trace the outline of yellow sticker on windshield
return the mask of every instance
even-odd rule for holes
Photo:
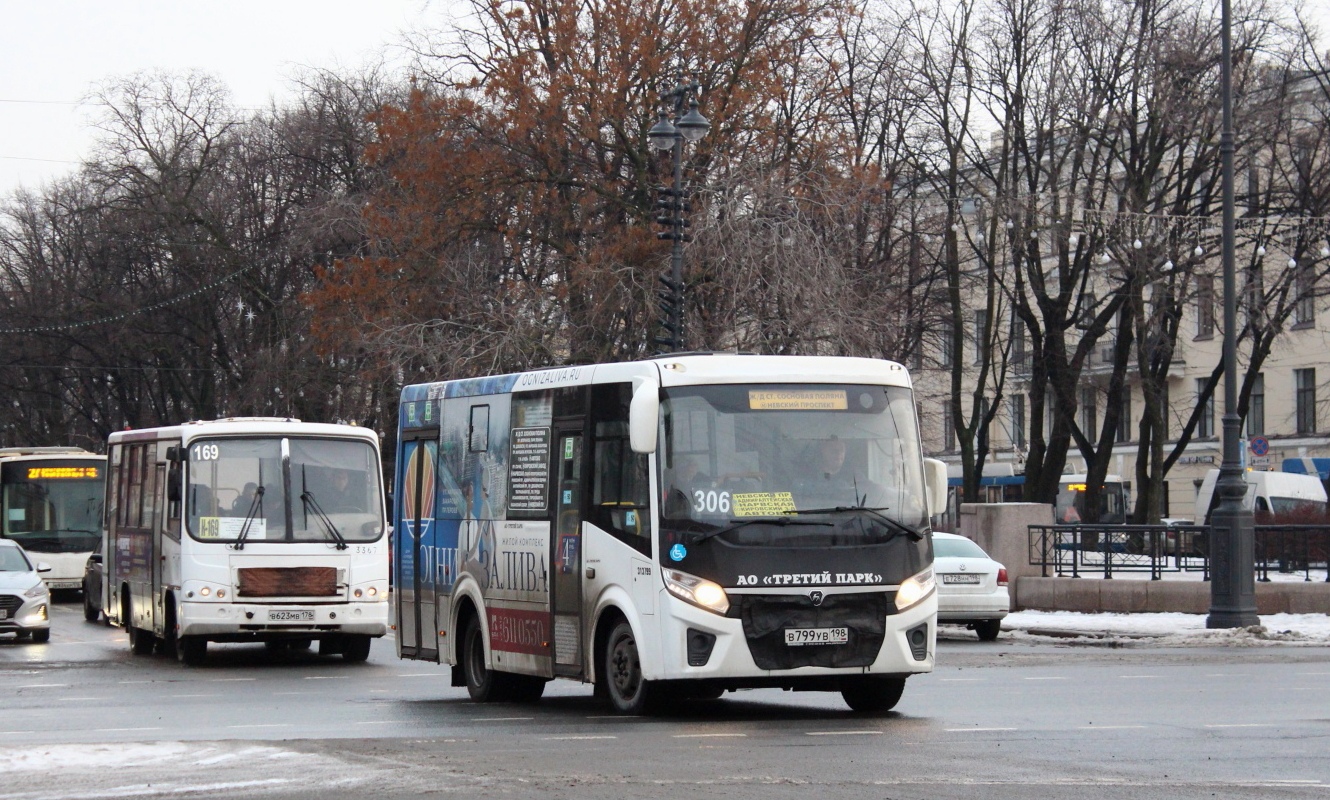
[[[847,410],[847,392],[843,390],[749,390],[749,409],[754,410]]]
[[[733,512],[736,517],[765,516],[783,516],[795,510],[791,492],[740,493],[732,495]]]

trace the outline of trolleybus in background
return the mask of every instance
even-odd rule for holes
[[[1014,473],[1011,464],[986,464],[980,481],[981,503],[1022,502],[1026,476]],[[1072,524],[1091,520],[1086,508],[1086,474],[1063,474],[1060,478],[1059,489],[1054,508],[1054,520],[1059,523]],[[1117,475],[1108,474],[1101,486],[1097,524],[1125,524],[1131,511],[1130,483]],[[946,515],[941,523],[954,530],[958,523],[961,488],[964,480],[957,474],[949,478],[950,492]],[[960,467],[954,464],[951,469],[955,472]]]
[[[318,640],[320,653],[339,653],[349,661],[364,661],[372,640],[388,630],[388,554],[378,436],[367,428],[267,418],[236,418],[114,433],[109,437],[103,608],[110,623],[126,627],[133,652],[147,655],[157,646],[190,665],[204,661],[208,642],[263,642],[272,648],[307,647]]]
[[[868,359],[690,354],[638,362],[572,367],[408,386],[401,397],[394,524],[397,640],[400,657],[453,664],[453,685],[465,685],[474,700],[536,700],[555,676],[591,682],[619,713],[636,713],[671,697],[715,697],[727,690],[766,687],[840,692],[855,711],[882,711],[895,706],[909,676],[933,669],[937,609],[928,514],[946,501],[945,465],[923,458],[910,377],[899,364]]]
[[[42,575],[50,590],[80,589],[86,560],[100,539],[106,458],[76,447],[35,447],[30,448],[0,448],[0,536],[16,541],[36,560],[41,560],[52,568]]]

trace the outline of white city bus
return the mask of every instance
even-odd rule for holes
[[[96,547],[100,534],[104,489],[104,471],[106,458],[76,447],[33,447],[29,448],[0,448],[0,536],[17,542],[36,559],[47,563],[52,569],[42,576],[50,590],[80,589],[87,558]]]
[[[854,710],[883,711],[897,704],[907,677],[933,668],[936,612],[929,514],[946,500],[945,464],[923,459],[910,377],[900,364],[868,359],[691,354],[627,363],[580,366],[404,387],[401,400],[394,522],[398,655],[453,665],[453,682],[477,700],[535,700],[554,676],[592,682],[620,714],[650,709],[667,697],[705,697],[745,688],[839,691]]]
[[[236,418],[114,433],[110,437],[104,537],[105,571],[102,607],[110,623],[126,627],[135,654],[150,654],[155,646],[190,665],[204,661],[208,642],[263,642],[272,648],[305,648],[318,640],[320,652],[359,662],[368,657],[371,640],[388,632],[388,550],[378,436],[371,429],[271,418]]]

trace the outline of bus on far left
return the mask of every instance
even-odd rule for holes
[[[20,544],[33,560],[43,561],[52,568],[41,574],[50,590],[80,590],[87,560],[100,541],[105,488],[105,457],[74,447],[0,447],[0,536]]]

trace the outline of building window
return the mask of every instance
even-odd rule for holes
[[[1249,323],[1255,326],[1261,326],[1265,321],[1264,311],[1265,305],[1262,262],[1258,260],[1246,272],[1246,311]]]
[[[1295,385],[1296,426],[1297,433],[1303,434],[1316,432],[1316,408],[1315,369],[1294,369]]]
[[[1022,393],[1011,396],[1009,403],[1011,430],[1011,442],[1013,446],[1022,449],[1026,447],[1026,420],[1025,397]]]
[[[1213,338],[1215,332],[1214,281],[1213,276],[1197,276],[1197,325],[1196,338],[1201,339]]]
[[[949,324],[939,332],[939,345],[940,351],[938,361],[940,367],[945,368],[950,368],[952,363],[954,332]]]
[[[955,428],[951,404],[949,402],[943,405],[943,451],[952,451],[955,447]]]
[[[1315,274],[1311,265],[1299,265],[1295,276],[1296,290],[1296,302],[1294,310],[1294,325],[1301,327],[1312,326],[1315,321]]]
[[[1246,435],[1250,437],[1265,434],[1265,398],[1263,374],[1257,374],[1254,379],[1249,400],[1246,422]]]
[[[974,355],[973,360],[975,364],[982,363],[986,352],[986,331],[988,320],[988,314],[986,310],[976,310],[974,313],[974,328],[973,335]]]
[[[1081,429],[1086,436],[1092,439],[1097,438],[1094,433],[1098,430],[1097,417],[1097,390],[1093,387],[1087,387],[1081,389],[1080,402]]]
[[[1115,438],[1117,442],[1131,442],[1132,410],[1131,395],[1129,391],[1124,390]]]
[[[1202,401],[1208,379],[1195,379],[1197,401],[1200,408],[1200,414],[1196,428],[1196,434],[1198,438],[1210,438],[1215,436],[1214,407],[1214,393],[1212,392]]]
[[[1029,357],[1026,347],[1025,329],[1023,323],[1019,318],[1013,317],[1011,331],[1011,357],[1014,368],[1018,373],[1023,373],[1029,370]]]

